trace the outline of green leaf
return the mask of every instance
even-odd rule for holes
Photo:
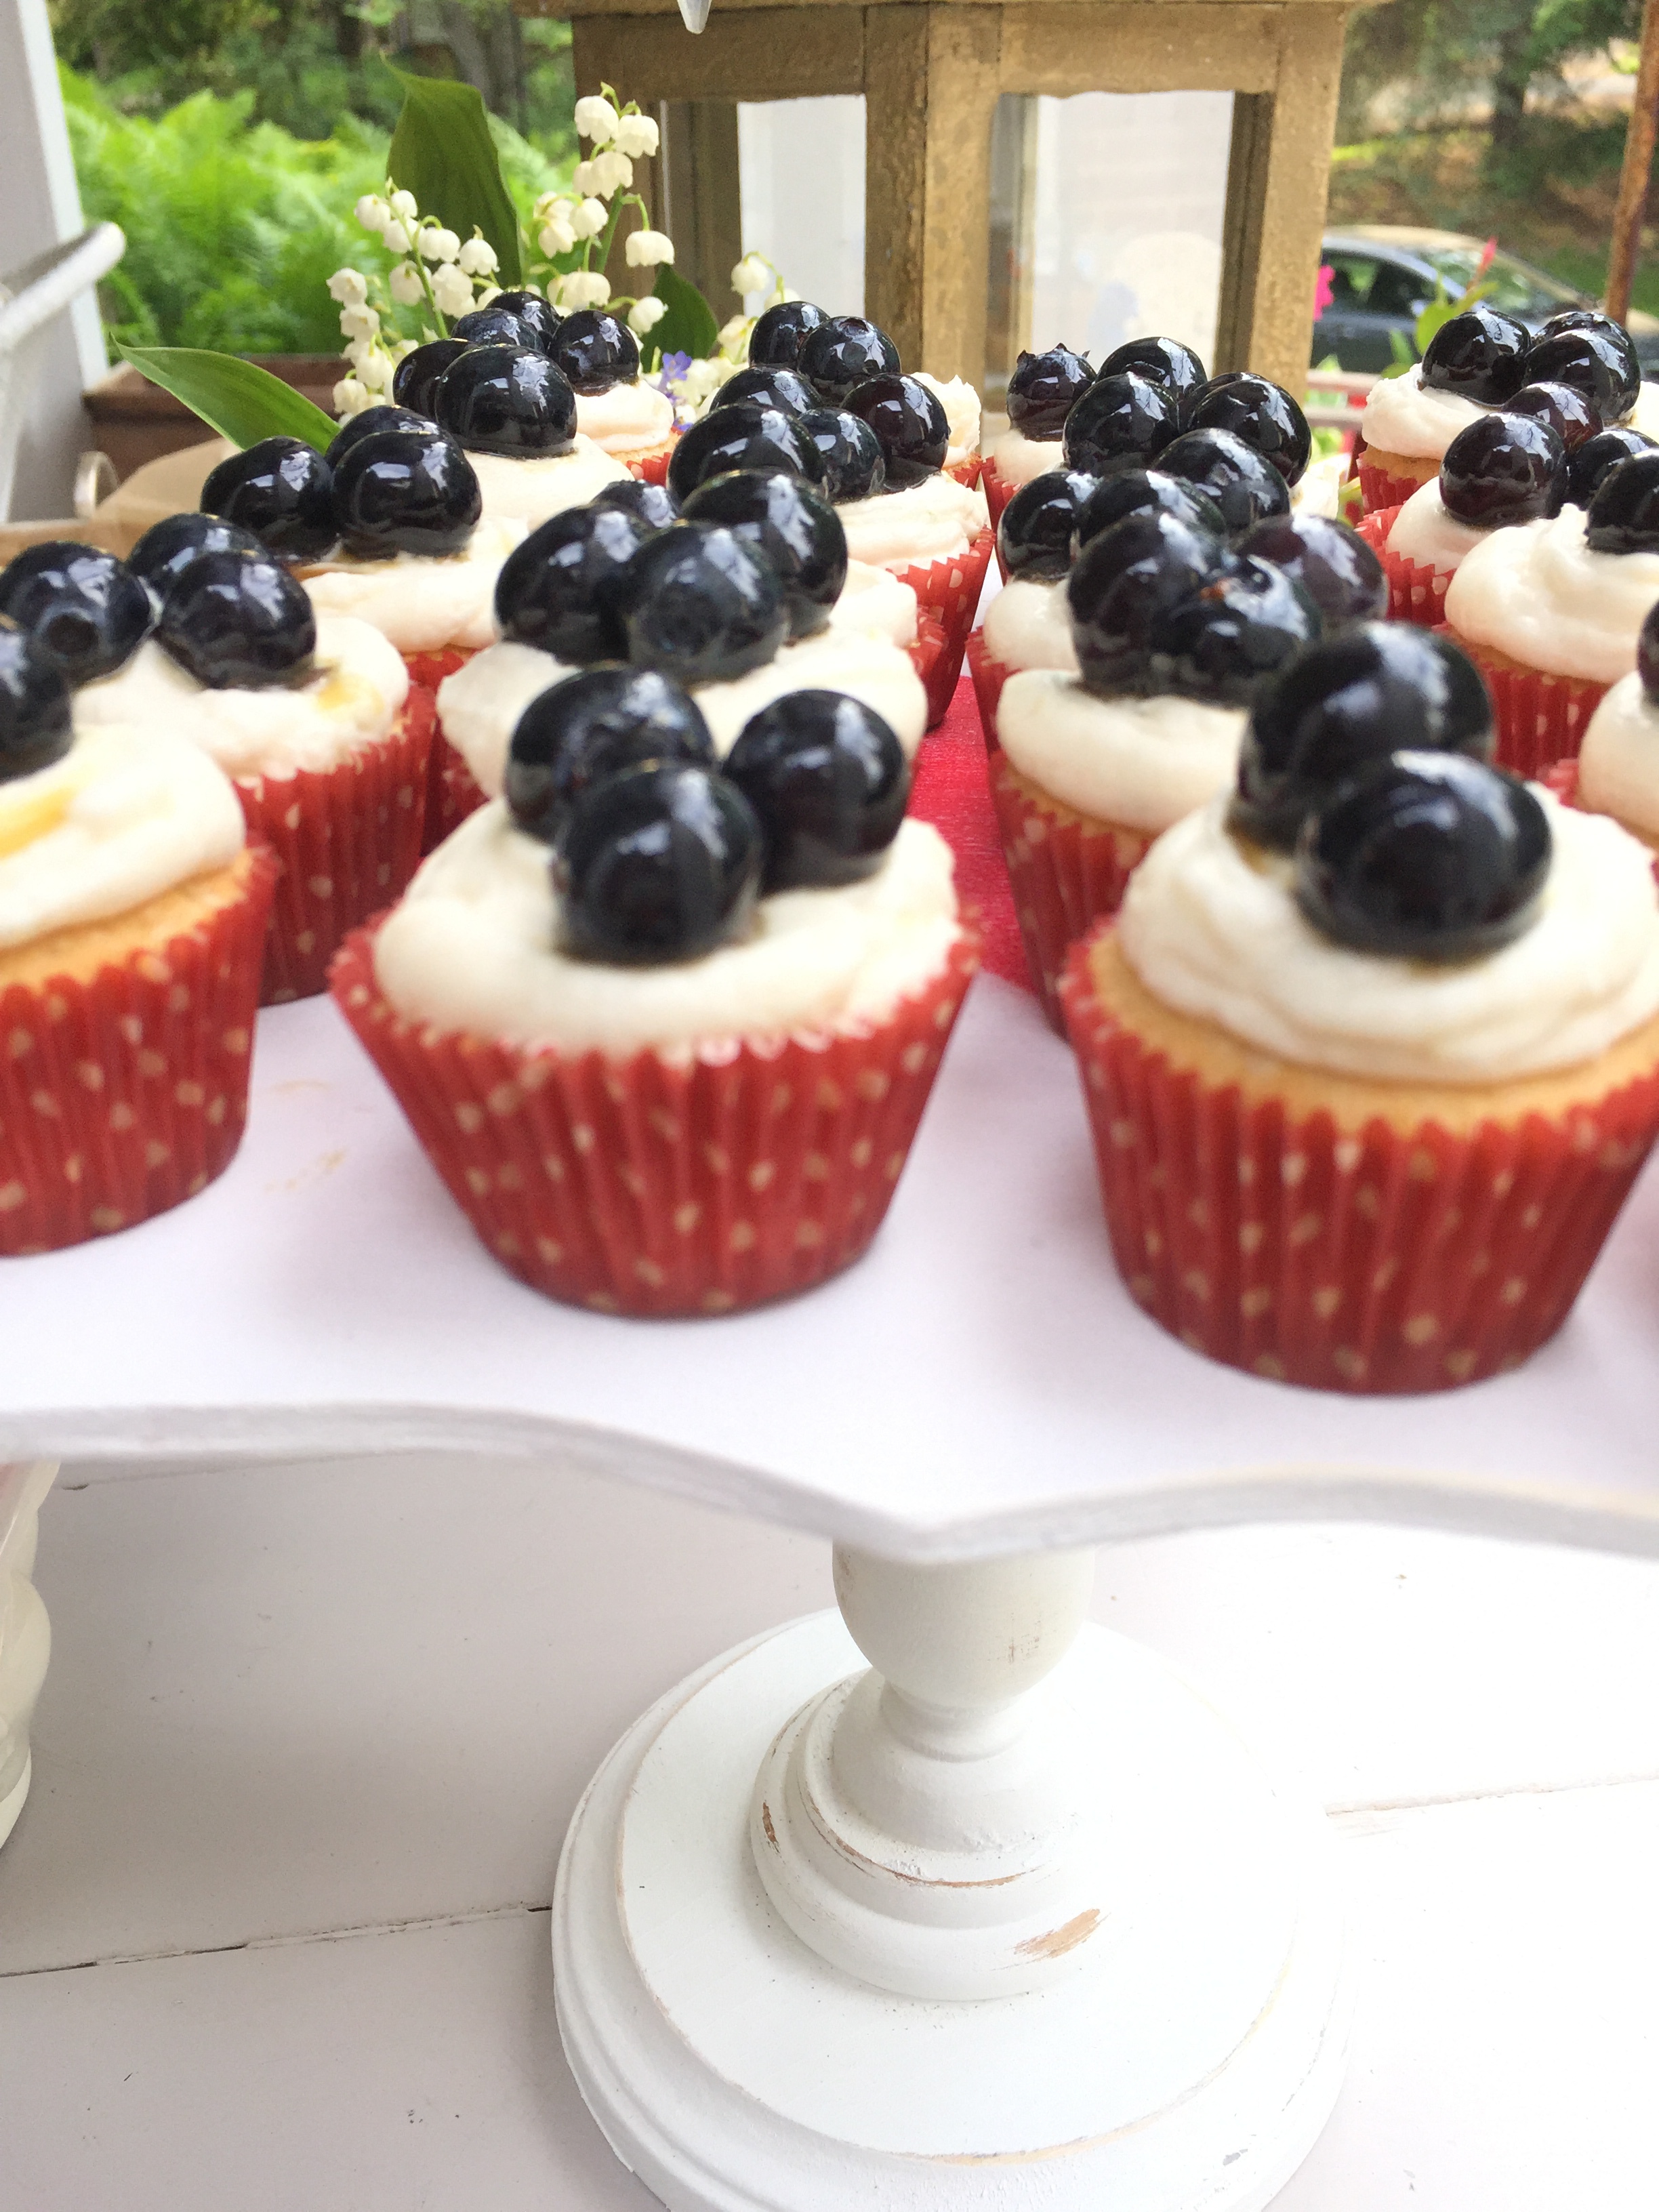
[[[665,354],[684,353],[697,360],[713,355],[718,342],[719,328],[712,308],[696,286],[676,272],[672,264],[664,264],[658,268],[653,295],[665,301],[667,312],[645,340],[645,366],[653,370]]]
[[[179,400],[218,434],[245,448],[272,435],[294,436],[325,453],[337,432],[335,422],[292,386],[255,364],[233,356],[194,349],[123,345],[122,356],[149,380]]]
[[[393,70],[405,96],[389,152],[389,173],[393,185],[413,194],[422,216],[434,216],[465,241],[478,229],[495,250],[498,259],[497,280],[503,289],[520,287],[522,275],[516,211],[506,187],[482,98],[475,87],[453,80],[410,76]]]

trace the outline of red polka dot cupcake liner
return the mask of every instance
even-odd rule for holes
[[[1470,641],[1449,626],[1445,632],[1480,668],[1492,697],[1498,764],[1522,776],[1536,779],[1558,763],[1577,756],[1588,723],[1610,686],[1527,668],[1493,649]]]
[[[659,484],[665,483],[678,434],[675,437],[657,449],[625,459],[623,465],[635,479]]]
[[[1054,799],[1012,767],[1000,751],[991,763],[991,791],[1030,978],[1051,1026],[1064,1036],[1066,1028],[1060,996],[1060,982],[1070,946],[1100,919],[1117,913],[1132,873],[1155,840],[1149,833],[1085,816]]]
[[[965,488],[972,489],[981,482],[984,465],[982,457],[975,453],[957,463],[949,465],[944,471]]]
[[[391,1010],[374,981],[372,931],[351,938],[335,966],[333,993],[453,1196],[487,1249],[528,1286],[562,1302],[640,1317],[719,1316],[811,1289],[860,1258],[884,1219],[979,956],[976,939],[964,934],[939,974],[879,1024],[754,1042],[735,1040],[673,1058],[645,1051],[625,1061],[513,1047],[407,1022]]]
[[[1369,448],[1359,439],[1356,443],[1353,466],[1360,483],[1364,510],[1368,514],[1402,504],[1428,479],[1438,474],[1439,458],[1398,455]]]
[[[402,896],[420,862],[434,715],[430,692],[411,693],[388,738],[361,748],[330,771],[301,771],[290,777],[238,777],[235,786],[251,837],[263,842],[278,862],[279,874],[271,906],[261,1003],[276,1004],[317,994],[327,988],[329,964],[347,935]]]
[[[1397,506],[1364,517],[1360,531],[1376,552],[1383,569],[1389,592],[1387,618],[1435,629],[1443,625],[1446,593],[1455,570],[1442,570],[1389,550],[1387,540],[1400,511]]]
[[[175,935],[100,967],[87,981],[56,975],[42,984],[0,987],[0,1255],[12,1257],[63,1249],[137,1224],[192,1197],[224,1170],[236,1151],[246,1121],[251,1053],[269,905],[276,868],[269,855],[253,848],[242,859],[237,892]]]
[[[931,703],[936,669],[948,646],[945,625],[939,617],[918,604],[916,636],[906,648],[916,673],[930,699],[930,727],[934,719],[931,714]]]
[[[971,633],[966,649],[966,660],[973,685],[988,752],[994,755],[1000,750],[996,725],[997,710],[1004,684],[1012,671],[988,651],[982,629]]]
[[[474,648],[452,647],[432,653],[403,654],[410,678],[411,700],[417,690],[431,696],[434,732],[437,727],[436,696],[443,682],[473,657]],[[421,851],[423,854],[434,849],[455,823],[445,819],[446,797],[442,779],[442,763],[447,749],[440,736],[434,734],[428,755],[428,769]]]
[[[966,553],[957,558],[909,566],[896,573],[916,594],[919,610],[934,617],[942,627],[945,643],[927,681],[928,699],[928,728],[936,727],[948,711],[963,665],[969,635],[972,629],[995,537],[988,526],[977,532]]]
[[[988,457],[982,463],[980,482],[985,493],[991,526],[994,530],[1000,521],[1003,512],[1020,486],[1006,479],[999,472],[994,459]],[[1057,442],[1055,467],[1063,466],[1062,447]]]
[[[1061,991],[1079,1063],[1110,1242],[1130,1294],[1165,1329],[1206,1356],[1264,1377],[1348,1393],[1427,1393],[1516,1367],[1561,1327],[1659,1130],[1659,1069],[1555,1116],[1484,1121],[1456,1136],[1432,1119],[1405,1130],[1379,1115],[1356,1129],[1272,1097],[1255,1101],[1150,1048],[1094,997],[1087,941],[1073,951]]]

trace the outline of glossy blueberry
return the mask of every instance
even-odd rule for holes
[[[1285,573],[1260,558],[1235,556],[1225,572],[1153,616],[1147,632],[1152,688],[1226,707],[1248,704],[1261,678],[1322,634],[1321,617],[1312,600]]]
[[[204,553],[173,583],[161,609],[156,639],[170,656],[207,689],[264,689],[301,683],[312,674],[317,629],[310,600],[287,566],[262,550],[252,554],[231,551]]]
[[[750,545],[772,567],[781,586],[792,640],[823,631],[847,579],[848,557],[844,527],[830,502],[799,478],[786,473],[744,471],[708,479],[687,500],[684,512],[687,521],[720,526]]]
[[[1601,326],[1577,326],[1534,341],[1527,357],[1527,382],[1560,382],[1581,392],[1609,424],[1627,416],[1634,406],[1641,385],[1640,364],[1627,331],[1605,319]]]
[[[1599,483],[1607,472],[1625,459],[1639,453],[1659,451],[1655,440],[1627,426],[1613,426],[1596,434],[1569,455],[1567,500],[1574,505],[1587,508]]]
[[[1500,404],[1530,379],[1528,355],[1532,338],[1525,325],[1482,302],[1449,319],[1432,337],[1422,359],[1421,382],[1425,387],[1451,392],[1480,404]]]
[[[1194,351],[1174,339],[1158,335],[1130,340],[1115,349],[1102,364],[1099,374],[1133,372],[1161,386],[1183,408],[1206,381],[1204,365]]]
[[[550,343],[550,357],[577,392],[595,395],[637,379],[640,367],[639,343],[624,321],[605,309],[584,309],[564,317]]]
[[[1093,380],[1095,373],[1085,357],[1060,344],[1040,353],[1022,351],[1008,381],[1006,406],[1011,427],[1030,441],[1057,441],[1062,434],[1066,416],[1078,397]]]
[[[1082,680],[1088,690],[1104,695],[1151,691],[1157,688],[1151,665],[1152,631],[1158,615],[1225,574],[1230,557],[1219,541],[1170,513],[1153,509],[1133,513],[1092,539],[1079,553],[1067,583],[1067,602]]]
[[[1520,778],[1455,753],[1401,750],[1340,787],[1304,825],[1297,848],[1295,894],[1300,910],[1322,935],[1361,951],[1419,961],[1450,963],[1492,952],[1522,933],[1536,913],[1549,873],[1553,842],[1541,804]]]
[[[27,547],[0,574],[0,613],[14,621],[57,665],[68,683],[76,686],[112,673],[130,658],[154,624],[155,607],[148,587],[112,555],[84,544],[54,540]]]
[[[164,518],[145,532],[127,557],[127,568],[159,598],[165,596],[173,581],[204,553],[232,550],[255,553],[264,550],[252,533],[223,520],[198,513],[185,513]]]
[[[1566,448],[1561,438],[1546,421],[1504,410],[1481,416],[1455,434],[1443,457],[1439,475],[1440,498],[1449,514],[1474,528],[1493,528],[1554,516],[1565,501],[1568,478]]]
[[[872,496],[884,490],[886,481],[886,465],[880,442],[868,423],[845,410],[817,409],[795,418],[799,433],[811,442],[818,454],[823,471],[823,489],[835,504]]]
[[[656,668],[684,684],[729,680],[771,659],[787,635],[788,618],[781,582],[770,565],[753,547],[725,528],[683,522],[648,539],[633,556],[618,594],[629,659],[633,665]]]
[[[328,447],[325,458],[331,470],[337,468],[343,457],[360,440],[386,430],[401,430],[421,435],[431,436],[442,434],[431,417],[416,410],[401,405],[390,404],[368,407],[343,423]]]
[[[799,353],[806,337],[830,320],[822,309],[806,301],[793,301],[777,304],[763,312],[751,331],[748,358],[751,366],[797,368]]]
[[[435,420],[466,448],[515,458],[561,453],[570,449],[576,428],[575,392],[560,370],[543,354],[520,347],[491,344],[467,348],[442,374],[435,386]]]
[[[1274,465],[1289,486],[1295,486],[1305,471],[1311,449],[1311,431],[1301,407],[1290,393],[1267,379],[1246,372],[1231,372],[1211,380],[1192,395],[1182,409],[1183,427],[1191,431],[1211,429],[1231,432]]]
[[[1638,640],[1638,668],[1644,694],[1650,702],[1659,701],[1659,600],[1644,618]]]
[[[419,345],[397,365],[392,381],[392,399],[398,407],[429,418],[435,416],[437,383],[446,370],[467,349],[465,340],[453,336]]]
[[[717,390],[710,402],[710,412],[744,400],[755,400],[794,416],[820,409],[823,402],[815,387],[795,370],[786,367],[749,368],[740,370]]]
[[[764,856],[761,831],[748,801],[731,781],[705,767],[655,761],[625,770],[589,787],[575,803],[563,827],[556,869],[562,885],[567,946],[575,956],[618,964],[658,964],[696,959],[744,932],[757,895]]]
[[[1244,533],[1236,544],[1237,552],[1270,562],[1301,586],[1318,608],[1327,632],[1349,623],[1383,619],[1387,611],[1388,584],[1378,555],[1353,529],[1329,517],[1293,511],[1290,514],[1266,519]]]
[[[359,558],[389,558],[398,552],[445,556],[463,550],[482,514],[483,502],[477,478],[459,444],[453,437],[427,429],[418,433],[394,429],[362,439],[349,449],[334,472],[332,499],[335,524],[349,553]]]
[[[1132,372],[1102,373],[1078,399],[1067,417],[1062,442],[1066,467],[1106,477],[1123,470],[1147,468],[1177,433],[1177,403],[1165,389]]]
[[[9,617],[0,614],[0,785],[50,766],[67,754],[73,739],[70,686],[57,662],[39,642]]]
[[[1601,477],[1588,507],[1586,540],[1590,550],[1602,553],[1659,552],[1659,449],[1624,459]]]
[[[538,693],[520,715],[510,743],[501,790],[517,826],[551,844],[556,842],[574,805],[591,786],[647,760],[714,766],[714,745],[703,716],[689,693],[658,672],[609,662],[586,668]]]
[[[492,303],[489,307],[467,313],[451,325],[452,334],[465,344],[476,345],[510,344],[544,353],[545,348],[532,333],[527,331],[518,318]]]
[[[938,395],[914,377],[895,374],[875,377],[856,386],[843,400],[843,410],[868,423],[882,447],[888,489],[898,490],[921,483],[942,469],[949,447],[949,422]]]
[[[891,339],[872,322],[860,317],[838,317],[811,330],[803,339],[794,366],[816,386],[826,403],[839,409],[856,386],[875,377],[898,374],[901,366],[898,351]],[[751,362],[758,358],[751,350]]]
[[[329,463],[313,447],[295,437],[273,436],[228,457],[210,471],[203,485],[200,504],[204,512],[218,514],[251,531],[270,552],[295,559],[314,559],[333,545],[336,536],[331,502],[332,472]]]
[[[1455,645],[1427,630],[1403,623],[1368,623],[1353,626],[1301,652],[1261,685],[1254,699],[1242,746],[1237,789],[1229,811],[1229,827],[1261,845],[1292,851],[1304,818],[1325,801],[1339,784],[1399,748],[1459,753],[1489,760],[1494,744],[1491,702],[1479,671]]]
[[[838,886],[867,877],[879,866],[902,821],[910,786],[909,769],[898,738],[884,719],[863,702],[830,690],[811,690],[784,695],[750,718],[723,765],[725,775],[744,794],[760,824],[766,848],[763,891]]]
[[[1053,582],[1065,576],[1070,568],[1080,516],[1103,481],[1091,474],[1055,468],[1022,485],[1011,498],[998,524],[997,546],[1007,578]]]
[[[1286,514],[1291,509],[1290,489],[1282,474],[1273,464],[1237,434],[1225,429],[1203,428],[1187,432],[1164,448],[1158,459],[1158,470],[1190,483],[1207,495],[1219,509],[1229,533],[1241,533],[1265,518]]]
[[[612,508],[592,506],[565,510],[538,526],[507,556],[498,576],[495,598],[495,619],[503,639],[543,650],[568,666],[621,658],[624,641],[616,605],[623,570],[650,533],[631,517]]]
[[[489,306],[463,317],[450,325],[452,337],[477,343],[485,336],[482,331],[475,334],[470,325],[483,319],[505,319],[515,325],[520,334],[514,341],[547,352],[562,325],[562,319],[541,292],[522,289],[500,292]]]
[[[1223,539],[1228,530],[1220,509],[1206,494],[1182,480],[1156,470],[1127,470],[1095,482],[1095,486],[1079,512],[1073,556],[1094,538],[1130,514],[1154,509],[1175,515],[1194,529]]]
[[[692,425],[677,440],[666,474],[669,489],[682,504],[702,482],[734,470],[786,471],[817,484],[824,472],[817,446],[797,418],[757,401],[743,401],[710,413]]]
[[[1580,391],[1561,383],[1528,383],[1504,403],[1504,413],[1528,416],[1548,425],[1560,437],[1569,454],[1604,428],[1600,411]]]
[[[666,485],[630,477],[606,483],[594,496],[592,505],[611,508],[631,516],[648,532],[667,528],[679,519],[679,504]]]
[[[1568,308],[1553,314],[1538,325],[1534,333],[1534,340],[1553,336],[1566,330],[1586,329],[1621,328],[1601,311],[1588,308]]]

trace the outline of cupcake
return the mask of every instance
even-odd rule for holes
[[[1595,414],[1597,428],[1622,425],[1659,434],[1659,399],[1647,397],[1634,347],[1623,326],[1590,310],[1569,310],[1548,319],[1537,332],[1483,302],[1448,320],[1432,337],[1421,361],[1397,377],[1382,377],[1371,387],[1362,412],[1357,466],[1367,511],[1399,505],[1435,475],[1451,440],[1490,409],[1505,406],[1524,386],[1548,384],[1569,386]]]
[[[0,616],[0,1022],[9,1043],[0,1063],[0,1254],[9,1257],[60,1249],[137,1224],[194,1195],[229,1164],[246,1118],[251,1043],[273,867],[267,855],[246,846],[240,809],[228,779],[198,749],[173,732],[118,725],[76,731],[69,680],[40,635]],[[59,642],[82,645],[99,623],[95,601],[58,605]],[[105,569],[105,603],[119,593],[120,563]]]
[[[1635,669],[1638,633],[1647,612],[1659,597],[1659,450],[1619,459],[1597,483],[1586,508],[1568,503],[1552,517],[1491,532],[1465,556],[1446,592],[1445,618],[1449,631],[1477,662],[1492,691],[1498,720],[1499,761],[1520,773],[1537,775],[1577,753],[1589,720],[1607,689]]]
[[[1638,668],[1608,690],[1589,720],[1577,758],[1556,764],[1546,778],[1551,788],[1566,802],[1611,817],[1659,857],[1659,601],[1655,601],[1638,633]]]
[[[1119,916],[1073,948],[1061,994],[1080,1065],[1113,1252],[1132,1295],[1162,1326],[1206,1355],[1272,1379],[1343,1391],[1421,1392],[1482,1378],[1522,1362],[1560,1327],[1659,1128],[1659,906],[1646,850],[1611,822],[1569,810],[1480,758],[1492,734],[1479,675],[1441,641],[1389,625],[1445,662],[1414,690],[1353,678],[1365,631],[1301,655],[1257,695],[1234,799],[1218,798],[1160,838],[1133,877]]]
[[[903,817],[908,769],[895,734],[865,704],[828,691],[790,695],[758,713],[720,765],[696,700],[657,671],[605,666],[574,675],[538,702],[537,746],[516,757],[506,796],[474,813],[426,863],[397,910],[348,945],[333,977],[336,997],[487,1249],[533,1289],[600,1311],[644,1316],[720,1315],[812,1286],[858,1258],[880,1225],[977,956],[957,912],[949,851],[931,827]]]
[[[1060,343],[1041,353],[1022,351],[1008,382],[1006,403],[1010,428],[987,447],[981,475],[991,522],[994,527],[1015,491],[1038,477],[1053,472],[1061,463],[1060,446],[1066,413],[1095,374],[1087,359]]]
[[[464,448],[477,479],[483,517],[532,528],[556,514],[588,502],[603,486],[630,473],[623,462],[580,429],[578,396],[561,367],[542,347],[497,338],[487,343],[434,342],[400,364],[400,374],[427,355],[421,374],[401,378],[402,404],[431,417]]]
[[[347,933],[400,894],[418,861],[431,732],[430,711],[412,700],[403,659],[379,630],[349,616],[318,615],[291,572],[234,525],[205,515],[179,515],[154,527],[133,550],[132,565],[157,601],[155,632],[73,691],[73,718],[78,732],[115,725],[166,734],[192,743],[232,779],[251,836],[269,847],[281,866],[270,912],[263,994],[266,1004],[312,994],[325,988],[328,962]]]

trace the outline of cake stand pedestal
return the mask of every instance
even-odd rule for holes
[[[551,1923],[558,2012],[566,2052],[586,2102],[618,2156],[672,2212],[810,2212],[864,2203],[906,2212],[1259,2212],[1286,2183],[1328,2119],[1344,2072],[1348,2014],[1341,1905],[1329,1835],[1317,1810],[1279,1788],[1222,1719],[1171,1668],[1128,1641],[1084,1623],[1093,1555],[1069,1550],[963,1565],[908,1565],[837,1547],[836,1613],[811,1617],[727,1652],[669,1692],[614,1747],[578,1808],[562,1857]]]
[[[50,1632],[46,1609],[31,1580],[36,1549],[39,1508],[58,1470],[54,1462],[0,1463],[0,1845],[5,1843],[23,1808],[31,1781],[29,1728],[50,1656]]]

